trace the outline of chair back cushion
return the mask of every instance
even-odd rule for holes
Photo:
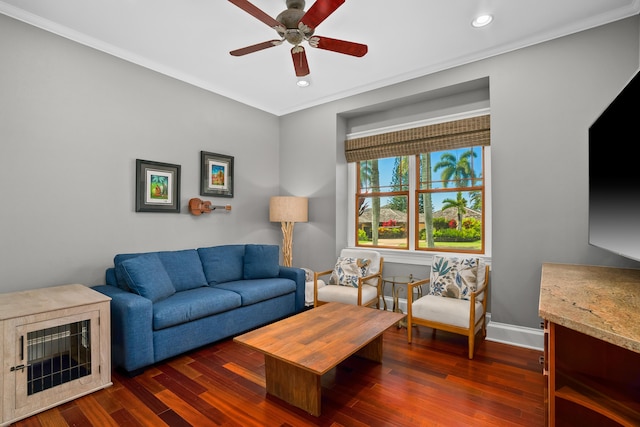
[[[461,299],[470,299],[470,293],[477,289],[478,281],[478,264],[479,262],[477,258],[465,258],[434,256],[430,277],[430,289],[429,294],[439,296]]]
[[[340,256],[337,260],[329,281],[333,285],[349,286],[352,287],[357,288],[359,284],[358,282],[359,278],[367,276],[368,269],[371,263],[369,259],[362,258],[344,257]]]

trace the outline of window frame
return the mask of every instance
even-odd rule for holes
[[[465,252],[416,249],[417,228],[416,224],[417,218],[416,190],[419,177],[416,170],[416,155],[408,155],[410,172],[409,185],[409,204],[407,224],[411,224],[412,229],[407,231],[409,248],[405,249],[393,249],[386,247],[374,247],[370,248],[381,253],[387,262],[420,265],[430,265],[433,256],[442,253],[454,253],[460,256],[471,256],[480,257],[490,262],[492,245],[491,176],[491,145],[484,146],[483,165],[484,196],[483,201],[483,224],[484,228],[483,241],[484,250],[479,252]],[[365,249],[367,246],[357,246],[357,239],[356,216],[358,211],[356,204],[358,184],[358,167],[356,162],[348,162],[347,167],[347,246],[351,248]],[[441,123],[454,120],[482,115],[490,113],[489,108],[448,116],[399,125],[392,128],[381,128],[347,135],[347,139],[355,138],[398,130]]]
[[[485,226],[485,193],[486,189],[485,182],[485,160],[488,146],[482,146],[474,145],[466,148],[480,148],[482,157],[481,161],[482,165],[482,177],[478,178],[473,178],[472,181],[481,181],[480,185],[471,185],[464,187],[445,187],[430,189],[420,189],[420,169],[418,157],[422,154],[415,156],[415,168],[409,172],[413,172],[416,183],[413,200],[414,204],[413,207],[415,211],[415,221],[413,225],[413,231],[415,235],[415,244],[414,248],[416,251],[431,252],[438,252],[455,254],[466,253],[464,254],[485,255],[485,237],[486,233]],[[482,200],[481,223],[483,224],[481,246],[479,250],[465,252],[457,250],[453,248],[419,248],[419,207],[418,199],[421,194],[453,193],[458,191],[467,192],[480,191],[482,196]]]

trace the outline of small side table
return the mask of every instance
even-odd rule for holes
[[[400,290],[408,288],[408,284],[421,279],[415,279],[411,273],[409,276],[391,276],[383,278],[382,287],[384,309],[387,310],[386,300],[384,297],[384,291],[387,284],[391,284],[391,288],[392,298],[393,302],[392,311],[402,313],[398,302]],[[398,328],[406,325],[406,321],[403,320],[398,323]],[[419,287],[417,291],[420,295],[421,289]]]

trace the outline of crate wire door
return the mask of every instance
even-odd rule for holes
[[[30,324],[16,326],[16,343],[18,350],[16,355],[15,384],[16,396],[15,409],[16,415],[30,413],[35,407],[41,407],[45,402],[59,403],[64,394],[75,395],[79,388],[92,389],[100,384],[99,363],[99,350],[98,346],[91,347],[92,337],[99,337],[99,311],[90,311],[74,315]]]

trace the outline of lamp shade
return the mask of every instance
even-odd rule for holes
[[[270,199],[269,215],[271,222],[308,222],[308,198],[304,197],[286,196],[275,196]]]

